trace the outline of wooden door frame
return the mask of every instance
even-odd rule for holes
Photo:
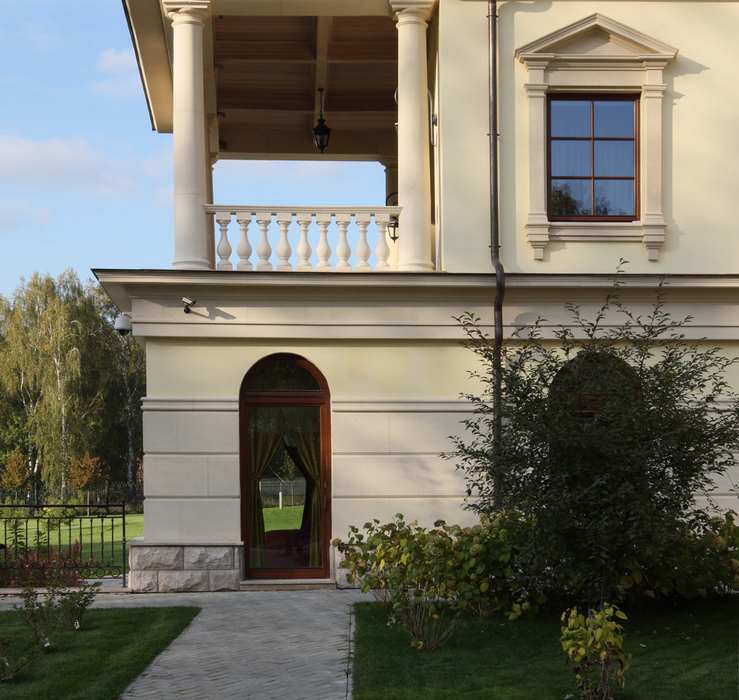
[[[244,574],[247,579],[273,579],[330,578],[331,506],[331,457],[330,394],[327,381],[321,372],[309,361],[301,356],[290,353],[276,353],[261,359],[244,375],[239,394],[239,440],[240,444],[239,461],[240,466],[241,532],[244,543]],[[250,568],[250,558],[248,504],[249,472],[248,455],[248,410],[250,406],[318,407],[320,412],[321,474],[323,503],[322,522],[322,567],[284,569],[260,568]],[[280,362],[293,363],[309,371],[320,387],[320,391],[252,391],[248,389],[255,377],[270,365]]]

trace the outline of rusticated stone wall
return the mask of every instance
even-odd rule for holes
[[[129,587],[139,593],[153,593],[239,590],[239,585],[243,577],[243,545],[231,543],[185,543],[176,545],[147,543],[142,539],[137,538],[130,541],[130,564]]]

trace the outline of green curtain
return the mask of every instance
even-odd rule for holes
[[[285,434],[285,424],[283,414],[279,408],[250,406],[248,410],[249,492],[248,499],[250,568],[263,568],[269,565],[266,549],[266,543],[262,502],[259,486],[262,477],[273,458]]]
[[[309,486],[306,492],[306,507],[310,513],[310,547],[309,566],[322,566],[322,523],[321,454],[320,411],[319,407],[291,407],[282,409],[285,418],[287,447],[296,457],[296,465],[305,476]]]

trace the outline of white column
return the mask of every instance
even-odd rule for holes
[[[426,28],[435,0],[390,0],[390,4],[396,16],[398,35],[398,200],[401,207],[398,271],[405,272],[433,270],[432,251],[430,158]]]
[[[175,257],[173,267],[184,269],[211,269],[207,221],[203,206],[207,201],[207,155],[203,71],[203,36],[204,22],[209,13],[210,0],[163,0],[163,6],[173,25],[173,86],[174,98],[173,121]]]

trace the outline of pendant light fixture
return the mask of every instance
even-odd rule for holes
[[[318,122],[313,129],[314,145],[319,149],[322,154],[327,147],[328,147],[331,129],[327,127],[323,118],[323,94],[324,88],[318,88],[320,103],[320,109]]]

